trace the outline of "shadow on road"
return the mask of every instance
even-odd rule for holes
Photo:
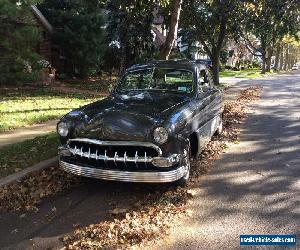
[[[140,201],[147,199],[147,195],[155,193],[163,193],[173,187],[169,185],[136,184],[112,182],[108,182],[90,179],[84,179],[82,184],[57,196],[45,199],[38,207],[38,211],[25,212],[3,213],[0,214],[0,248],[22,249],[34,246],[35,249],[45,249],[58,248],[62,246],[61,237],[73,231],[77,228],[81,228],[93,224],[113,220],[109,211],[116,208],[125,209],[130,211]]]

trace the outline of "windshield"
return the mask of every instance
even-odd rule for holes
[[[181,92],[189,93],[193,92],[194,81],[193,74],[191,71],[179,69],[155,68],[146,69],[129,72],[123,77],[117,89],[117,90],[121,91],[138,90],[167,90]]]

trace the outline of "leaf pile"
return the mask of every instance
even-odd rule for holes
[[[0,188],[0,209],[5,211],[10,210],[14,210],[27,209],[25,210],[35,209],[35,205],[37,205],[43,198],[54,195],[79,183],[80,178],[76,176],[67,173],[61,170],[57,167],[52,167],[50,168],[33,174],[29,176],[18,182],[13,183]]]
[[[125,213],[120,218],[116,218],[112,221],[105,221],[98,224],[92,224],[85,228],[76,230],[72,235],[64,237],[64,241],[66,245],[65,249],[99,249],[105,248],[114,249],[127,248],[141,244],[141,243],[159,238],[166,234],[170,226],[175,219],[181,216],[185,213],[185,206],[186,202],[190,196],[186,190],[182,188],[176,188],[178,189],[168,191],[164,193],[159,192],[147,195],[143,201],[136,205],[131,212]]]
[[[260,95],[262,90],[262,86],[257,86],[253,87],[250,87],[243,90],[235,101],[229,101],[225,102],[223,116],[223,122],[224,130],[222,136],[225,137],[221,140],[226,141],[233,141],[237,140],[237,138],[239,131],[239,126],[244,120],[247,116],[247,105],[259,99],[260,99]]]
[[[246,89],[241,91],[241,93],[237,100],[239,102],[243,102],[241,103],[247,104],[253,101],[259,100],[261,95],[262,87],[260,86],[253,86],[255,87],[250,87]]]

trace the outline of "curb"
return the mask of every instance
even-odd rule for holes
[[[10,175],[6,177],[0,179],[0,189],[3,185],[4,186],[13,182],[18,181],[30,174],[34,172],[42,170],[58,162],[58,155],[47,160],[41,162],[25,169],[16,173]]]

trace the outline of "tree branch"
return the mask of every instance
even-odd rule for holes
[[[162,59],[168,59],[169,56],[171,52],[173,45],[175,41],[175,34],[177,33],[178,25],[181,9],[181,7],[183,0],[174,0],[170,23],[169,27],[169,31],[162,49],[160,55]]]
[[[212,57],[212,52],[209,48],[204,39],[201,35],[197,35],[198,40],[199,40],[203,47],[205,51],[208,55],[211,59]]]

